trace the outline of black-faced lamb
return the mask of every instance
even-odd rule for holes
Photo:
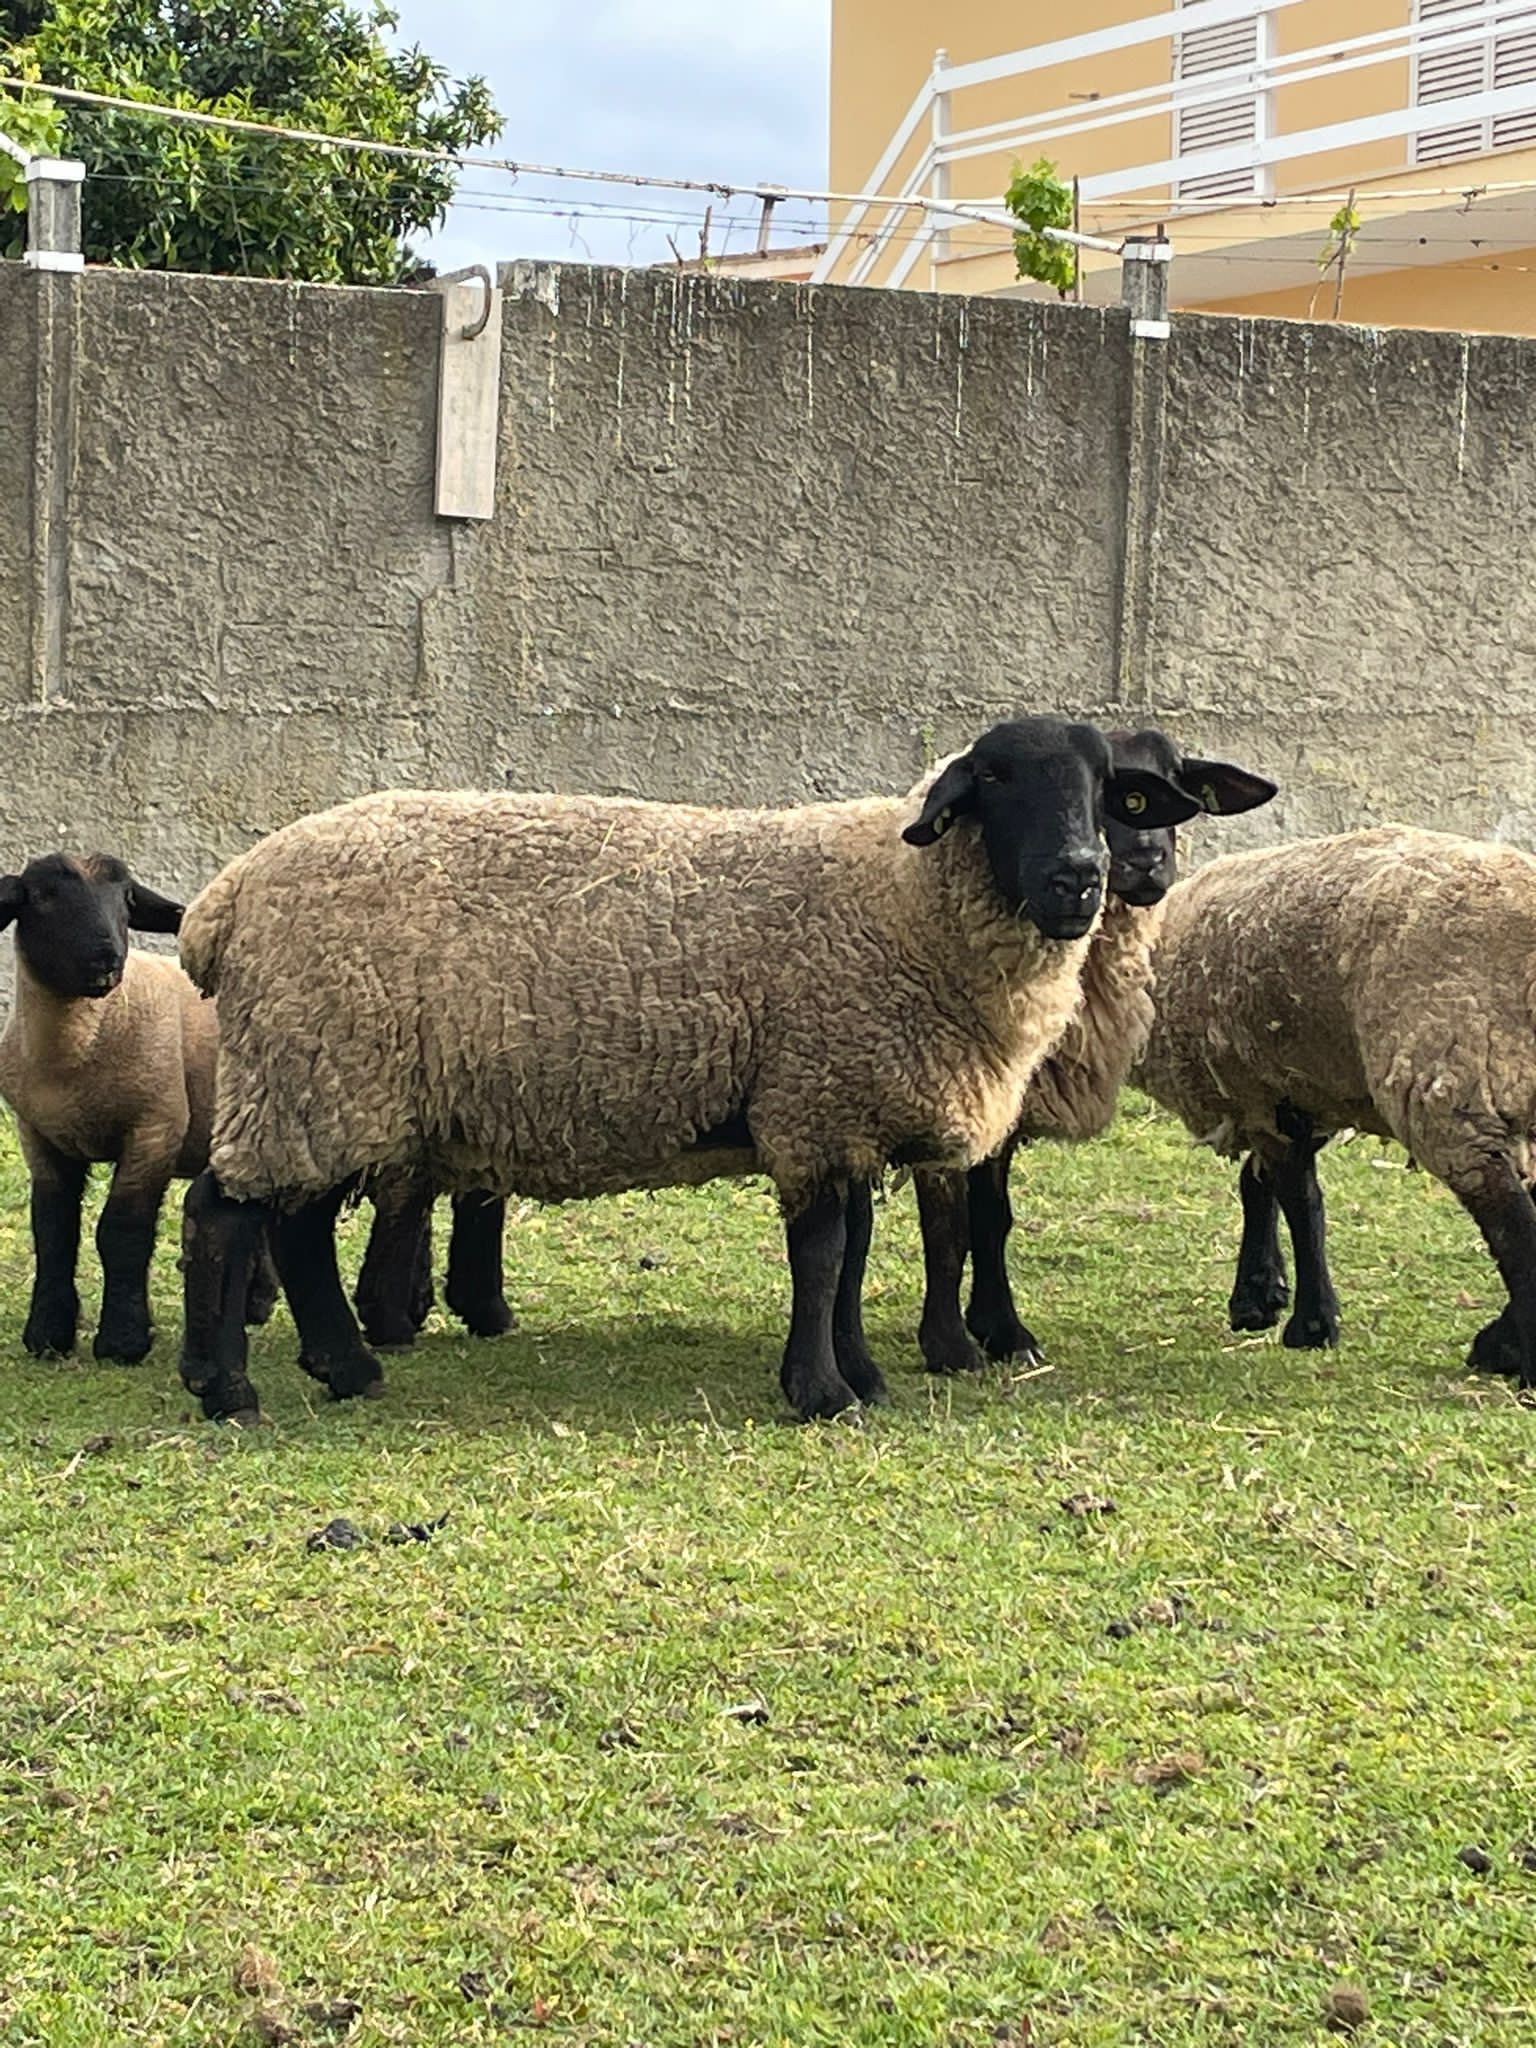
[[[175,933],[182,907],[138,882],[121,861],[102,853],[79,858],[53,852],[0,879],[0,927],[15,926],[16,980],[14,1008],[0,1041],[0,1093],[14,1110],[28,1174],[36,1275],[22,1342],[35,1356],[68,1355],[75,1345],[79,1315],[76,1281],[83,1192],[92,1163],[111,1163],[114,1173],[95,1236],[105,1285],[93,1352],[98,1359],[136,1363],[152,1346],[147,1276],[161,1205],[171,1179],[200,1173],[206,1165],[213,1104],[217,1027],[215,1007],[200,995],[175,960],[129,949],[129,931]]]
[[[989,1359],[1019,1356],[1038,1363],[1041,1347],[1018,1313],[1007,1272],[1006,1247],[1013,1220],[1008,1178],[1017,1147],[1035,1141],[1079,1142],[1103,1134],[1113,1119],[1119,1093],[1153,1023],[1152,958],[1164,901],[1176,875],[1176,828],[1106,820],[1109,861],[1106,908],[1083,965],[1082,1000],[1059,1043],[1041,1063],[1029,1084],[1021,1120],[1000,1151],[965,1174],[924,1169],[915,1174],[925,1265],[925,1292],[918,1342],[928,1368],[936,1373],[979,1369]],[[1233,764],[1182,754],[1159,728],[1107,733],[1116,767],[1148,769],[1185,790],[1208,816],[1231,816],[1266,804],[1277,794],[1275,783]],[[962,1318],[959,1291],[968,1256],[972,1272],[971,1299]]]
[[[1382,827],[1217,859],[1170,892],[1155,960],[1157,1017],[1135,1079],[1202,1143],[1242,1163],[1243,1235],[1229,1313],[1234,1329],[1272,1327],[1288,1298],[1274,1219],[1277,1206],[1290,1229],[1296,1264],[1296,1299],[1282,1339],[1296,1349],[1334,1344],[1339,1309],[1327,1268],[1315,1155],[1345,1127],[1395,1139],[1453,1191],[1481,1230],[1510,1296],[1506,1309],[1476,1335],[1468,1363],[1536,1385],[1536,1207],[1530,1195],[1536,1153],[1536,860],[1514,848],[1405,827]]]
[[[893,797],[750,813],[571,796],[384,792],[295,823],[240,856],[189,908],[181,954],[196,983],[220,1002],[222,1045],[209,1182],[196,1209],[204,1247],[189,1275],[184,1377],[212,1415],[252,1408],[243,1334],[220,1275],[239,1269],[263,1206],[276,1210],[279,1262],[308,1368],[340,1397],[374,1390],[381,1368],[361,1340],[337,1277],[332,1225],[349,1187],[400,1169],[445,1187],[557,1200],[758,1170],[774,1179],[786,1220],[793,1299],[780,1383],[801,1416],[831,1415],[884,1392],[859,1321],[871,1182],[889,1162],[969,1165],[993,1153],[1016,1124],[1025,1084],[1075,1008],[1083,957],[1102,904],[1104,816],[1177,824],[1199,807],[1157,773],[1118,769],[1094,727],[1035,717],[996,727],[941,773],[921,801]]]

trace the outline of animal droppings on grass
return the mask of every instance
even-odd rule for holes
[[[1104,1633],[1110,1638],[1117,1641],[1126,1640],[1136,1633],[1139,1624],[1134,1618],[1119,1618],[1107,1623]]]
[[[332,2033],[347,2033],[362,2015],[363,2008],[358,2002],[345,1998],[311,2001],[302,2008],[302,2016],[312,2024]]]
[[[309,1552],[338,1551],[349,1551],[362,1547],[367,1540],[360,1530],[348,1519],[339,1517],[333,1519],[320,1529],[313,1532],[307,1537],[305,1547]]]
[[[474,2003],[487,2001],[491,1995],[491,1984],[483,1972],[467,1970],[460,1974],[457,1981],[459,1990],[465,2000]]]
[[[301,2041],[302,2036],[278,2010],[262,2006],[255,2009],[249,2016],[249,2027],[256,2039],[271,2048],[287,2048]]]
[[[1156,1790],[1168,1790],[1191,1782],[1206,1770],[1205,1758],[1196,1751],[1172,1753],[1138,1766],[1133,1774],[1136,1782]]]
[[[1062,1499],[1059,1506],[1070,1517],[1083,1519],[1116,1515],[1118,1511],[1116,1502],[1112,1498],[1096,1496],[1088,1493],[1080,1493]]]
[[[232,1980],[236,1991],[245,1996],[274,2000],[281,1995],[281,1978],[273,1959],[254,1944],[245,1944],[236,1959],[232,1971]]]
[[[1520,1846],[1515,1853],[1516,1859],[1522,1869],[1529,1871],[1536,1871],[1536,1844],[1527,1843]]]
[[[732,1705],[722,1709],[722,1717],[747,1725],[764,1725],[769,1722],[770,1713],[766,1704],[758,1699]]]
[[[385,1532],[384,1542],[389,1545],[399,1546],[411,1543],[425,1543],[431,1540],[432,1536],[446,1525],[450,1515],[446,1512],[430,1521],[410,1523],[391,1522]]]
[[[1488,1874],[1493,1868],[1493,1859],[1485,1849],[1476,1845],[1469,1845],[1458,1852],[1456,1860],[1472,1873],[1480,1876]]]
[[[1325,2003],[1325,2014],[1328,2026],[1337,2031],[1352,2031],[1366,2024],[1369,2018],[1369,2003],[1365,1993],[1358,1986],[1341,1982],[1330,1988]]]

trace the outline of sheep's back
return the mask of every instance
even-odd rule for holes
[[[1198,1136],[1227,1152],[1275,1150],[1275,1110],[1286,1101],[1304,1110],[1324,1132],[1350,1126],[1397,1138],[1422,1154],[1428,1088],[1438,1102],[1434,1125],[1453,1101],[1463,1116],[1485,1121],[1501,1095],[1516,1119],[1528,1119],[1536,963],[1536,862],[1513,848],[1390,826],[1218,859],[1171,892],[1155,959],[1156,1018],[1138,1079]]]

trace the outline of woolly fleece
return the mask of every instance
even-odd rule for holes
[[[1514,848],[1405,827],[1384,827],[1217,859],[1170,892],[1156,956],[1156,1017],[1137,1080],[1202,1142],[1228,1157],[1251,1151],[1271,1161],[1285,1150],[1274,1116],[1282,1100],[1306,1112],[1322,1133],[1353,1127],[1396,1139],[1451,1188],[1473,1188],[1489,1158],[1507,1158],[1530,1181],[1536,1095],[1536,860]]]
[[[892,1155],[965,1167],[993,1152],[1017,1123],[1026,1082],[1075,1009],[1088,940],[1048,941],[1000,900],[975,826],[964,821],[928,849],[901,842],[921,798],[871,799],[781,811],[728,811],[577,796],[387,791],[297,821],[236,859],[187,909],[181,957],[198,986],[219,998],[222,1045],[210,1164],[229,1195],[293,1203],[380,1168],[425,1169],[439,1186],[557,1200],[755,1169],[771,1175],[791,1215],[829,1178],[877,1175]],[[696,1145],[747,1105],[754,1151]]]

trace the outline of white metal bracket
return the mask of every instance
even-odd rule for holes
[[[494,516],[500,389],[501,339],[501,294],[484,265],[433,279],[433,288],[441,298],[435,493],[435,511],[439,517],[486,520]]]

